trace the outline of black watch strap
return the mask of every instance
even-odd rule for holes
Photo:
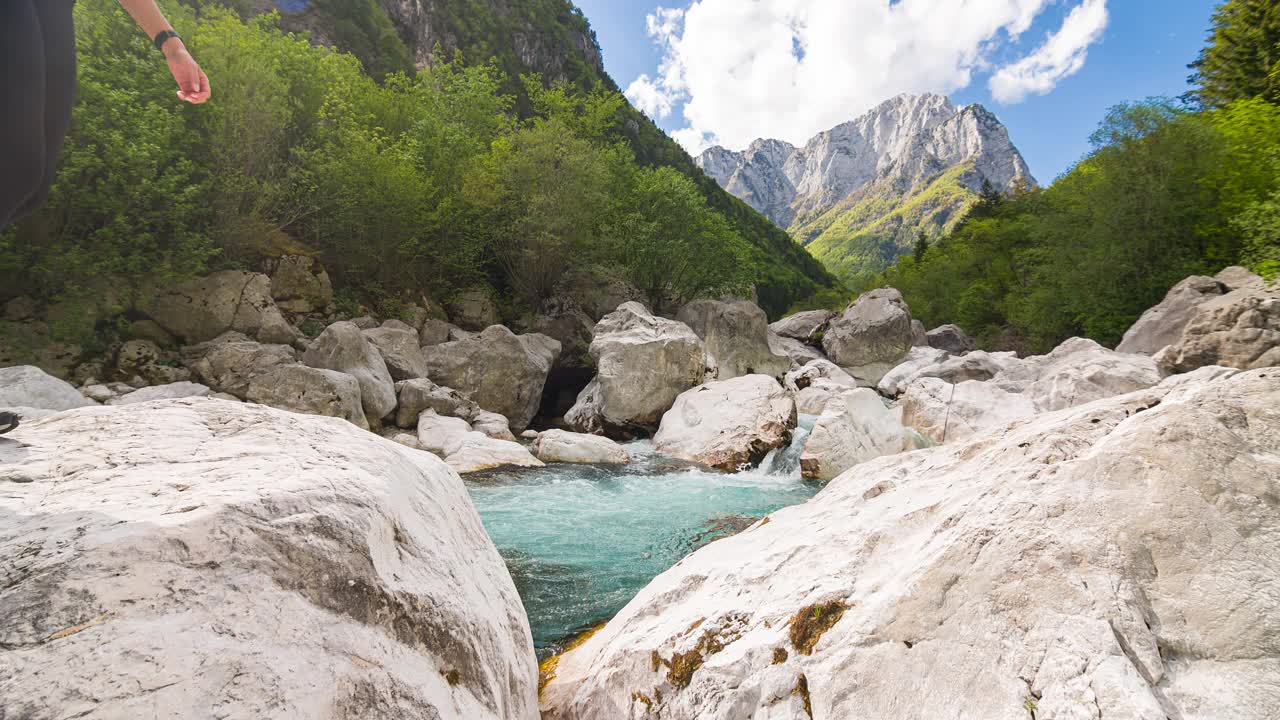
[[[163,46],[169,39],[176,38],[181,40],[180,36],[172,29],[160,31],[153,39],[154,46],[159,50],[163,50]]]

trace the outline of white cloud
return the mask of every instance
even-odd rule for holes
[[[1001,102],[1010,103],[1022,102],[1029,94],[1047,94],[1063,79],[1078,72],[1085,64],[1088,48],[1100,38],[1108,24],[1109,16],[1105,0],[1087,0],[1072,10],[1059,30],[1049,37],[1043,45],[1030,55],[997,71],[990,80],[989,87],[994,97]]]
[[[628,88],[628,97],[651,116],[681,108],[688,125],[672,135],[693,153],[714,142],[739,150],[760,136],[799,143],[900,93],[952,92],[970,85],[975,74],[992,71],[995,57],[1004,54],[1056,0],[695,0],[686,8],[660,8],[648,18],[648,32],[664,51],[657,77],[642,76]],[[1083,0],[1085,9],[1074,9],[1061,30],[1030,56],[996,72],[1000,76],[1035,79],[1034,92],[1076,71],[1088,44],[1097,38],[1087,22],[1100,8],[1105,20],[1106,0]]]
[[[625,91],[626,97],[640,110],[650,117],[659,120],[668,117],[672,111],[674,101],[671,94],[658,85],[654,83],[648,75],[640,75]]]

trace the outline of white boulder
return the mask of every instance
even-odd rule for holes
[[[852,467],[878,457],[895,454],[914,448],[913,436],[902,424],[897,413],[890,410],[876,391],[864,387],[845,391],[828,402],[811,430],[801,454],[800,461],[803,476],[810,479],[831,480]]]
[[[1225,286],[1213,278],[1201,276],[1192,276],[1180,282],[1171,289],[1160,303],[1146,311],[1126,333],[1122,341],[1116,348],[1116,352],[1153,355],[1179,340],[1198,307],[1209,299],[1223,295],[1226,291]]]
[[[830,321],[823,338],[823,347],[827,356],[836,364],[846,369],[865,384],[874,387],[886,373],[907,357],[916,340],[911,314],[901,294],[896,289],[884,288],[864,293],[844,313]]]
[[[342,418],[363,429],[369,429],[369,424],[363,409],[359,383],[354,377],[337,371],[314,368],[297,364],[279,366],[252,379],[244,395],[246,401],[296,413]]]
[[[675,318],[690,327],[703,341],[717,371],[716,379],[726,380],[753,374],[766,375],[779,378],[790,368],[791,360],[787,355],[775,352],[770,348],[768,319],[765,312],[752,302],[744,300],[697,300],[684,305]]]
[[[1237,287],[1224,295],[1212,298],[1198,305],[1178,340],[1161,352],[1157,359],[1163,367],[1173,372],[1185,372],[1212,365],[1249,369],[1280,366],[1280,283],[1267,284],[1255,275],[1249,280],[1243,271],[1225,271],[1219,278],[1225,277]]]
[[[782,337],[796,340],[808,344],[821,342],[821,336],[826,330],[831,320],[836,317],[836,313],[828,310],[801,311],[769,325],[771,331]]]
[[[573,430],[619,438],[643,435],[655,429],[681,393],[702,383],[706,374],[705,349],[702,340],[687,326],[679,322],[655,316],[639,303],[628,301],[597,323],[590,351],[597,364],[597,374],[564,418]]]
[[[188,382],[181,382],[164,385],[146,387],[112,399],[106,404],[113,405],[127,405],[160,400],[172,400],[190,398],[208,397],[212,392],[209,387],[198,383]]]
[[[900,400],[903,424],[912,428],[933,442],[940,443],[965,440],[973,436],[988,433],[1015,420],[1036,414],[1039,410],[1027,395],[1007,390],[991,382],[967,381],[953,385],[937,378],[920,378],[909,385]]]
[[[557,430],[549,430],[538,434],[533,443],[533,451],[538,459],[546,463],[607,464],[621,465],[629,463],[631,459],[628,452],[619,444],[605,437]]]
[[[1025,720],[1035,718],[1271,720],[1280,704],[1280,553],[1274,552],[1280,517],[1274,500],[1280,456],[1280,377],[1273,371],[1256,371],[1173,391],[1150,389],[1030,419],[1003,435],[875,460],[844,474],[808,503],[776,512],[744,533],[707,545],[656,579],[601,630],[559,660],[541,699],[545,720],[611,720],[630,717],[696,718],[700,720],[849,718]]]
[[[359,327],[353,323],[344,321],[332,324],[317,337],[301,358],[304,364],[314,368],[332,370],[348,374],[356,379],[360,387],[362,404],[366,415],[371,422],[379,422],[395,410],[397,402],[394,382],[380,353],[365,337]]]
[[[385,363],[388,371],[394,381],[402,381],[426,377],[428,372],[426,357],[420,345],[419,334],[412,328],[400,322],[403,327],[384,325],[379,327],[362,331],[365,337],[378,351]]]
[[[531,635],[517,591],[457,475],[442,462],[335,420],[301,416],[240,403],[183,400],[166,403],[73,411],[14,432],[22,447],[0,447],[0,477],[19,478],[0,495],[0,554],[6,559],[5,622],[0,624],[0,702],[9,716],[109,718],[226,716],[269,720],[416,717],[536,720],[537,673]]]
[[[17,366],[0,369],[0,407],[24,407],[59,411],[91,406],[97,404],[81,394],[75,387],[64,381],[54,377],[33,366]]]
[[[665,454],[728,471],[756,464],[771,450],[787,443],[797,422],[795,404],[788,392],[771,377],[763,375],[750,375],[730,380],[712,382],[681,394],[663,420],[654,440],[655,449]]]
[[[549,374],[561,352],[560,343],[541,334],[517,335],[504,326],[492,326],[471,338],[428,347],[427,362],[428,377],[437,384],[455,389],[469,397],[482,408],[506,416],[513,430],[523,431],[537,413]]]

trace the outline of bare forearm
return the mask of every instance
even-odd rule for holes
[[[153,38],[159,33],[165,30],[172,30],[171,26],[165,18],[154,0],[118,0],[149,38]]]

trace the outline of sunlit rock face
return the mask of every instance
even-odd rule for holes
[[[875,180],[892,177],[913,183],[925,179],[933,170],[972,161],[976,172],[971,190],[979,191],[984,180],[1003,191],[1019,181],[1032,182],[1029,168],[1008,137],[1007,129],[981,105],[958,107],[943,95],[898,95],[856,119],[814,136],[801,148],[779,140],[759,139],[740,153],[717,146],[704,151],[695,162],[721,185],[784,228],[792,225],[798,215],[832,206]]]
[[[980,105],[957,106],[941,95],[901,95],[885,102],[860,117],[819,134],[800,147],[778,140],[760,139],[741,152],[713,146],[698,157],[696,163],[720,185],[786,229],[838,273],[855,270],[872,259],[849,260],[851,256],[871,255],[867,239],[901,252],[908,250],[921,230],[932,237],[953,226],[986,183],[1001,192],[1036,182],[1000,120]]]
[[[1280,705],[1280,557],[1273,548],[1280,529],[1280,374],[1274,368],[1235,374],[1210,368],[1132,393],[1029,417],[969,440],[870,461],[848,471],[803,505],[778,511],[742,534],[711,544],[660,575],[592,639],[561,657],[541,700],[545,719],[602,720],[623,717],[801,720],[813,718],[970,718],[1024,720],[1028,717],[1269,720]]]
[[[431,454],[406,448],[340,421],[207,398],[74,410],[25,424],[0,441],[0,601],[0,716],[19,718],[241,717],[266,719],[443,718],[535,720],[536,666],[530,631],[516,588],[457,475]]]

